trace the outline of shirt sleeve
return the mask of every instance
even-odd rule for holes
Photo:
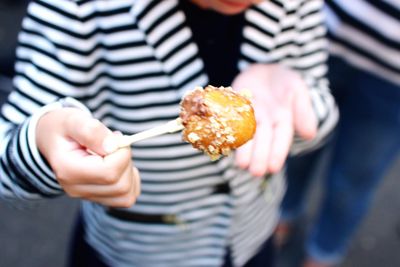
[[[77,95],[73,88],[57,78],[67,74],[65,66],[60,58],[61,54],[60,47],[56,44],[60,39],[68,37],[62,31],[63,25],[71,24],[72,15],[76,10],[76,4],[72,1],[63,1],[57,1],[57,9],[51,6],[51,1],[33,1],[29,4],[27,14],[22,23],[22,29],[19,35],[17,53],[17,61],[15,67],[16,75],[13,81],[14,88],[1,109],[0,120],[0,197],[13,200],[24,200],[39,199],[45,197],[52,197],[62,194],[63,190],[58,183],[52,170],[37,148],[35,140],[35,132],[36,124],[41,115],[50,110],[64,106],[82,106],[71,100],[65,100],[66,95],[72,96]]]
[[[285,63],[301,73],[309,89],[311,100],[318,122],[318,132],[316,138],[310,141],[306,141],[296,136],[291,151],[292,155],[306,152],[320,147],[329,136],[336,124],[339,116],[337,107],[329,88],[329,83],[326,76],[327,72],[327,67],[326,63],[328,56],[325,21],[322,9],[323,5],[323,1],[317,0],[303,1],[301,5],[297,8],[295,13],[289,10],[290,16],[296,16],[297,20],[292,26],[295,30],[293,44],[297,53],[293,59],[288,59]]]

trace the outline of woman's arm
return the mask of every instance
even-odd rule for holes
[[[83,28],[78,16],[78,5],[73,1],[59,0],[55,1],[33,1],[29,6],[19,38],[19,45],[17,51],[16,76],[14,80],[15,88],[2,108],[0,122],[0,196],[4,198],[28,200],[55,196],[65,192],[72,196],[86,199],[110,206],[126,207],[132,205],[140,191],[140,179],[136,168],[132,165],[130,148],[115,150],[115,134],[100,122],[91,117],[90,113],[80,104],[75,101],[64,100],[68,96],[79,98],[84,95],[83,89],[76,85],[79,80],[79,75],[69,68],[69,60],[78,60],[68,56],[68,49],[81,49],[76,47],[68,47],[69,40],[77,37]],[[88,64],[83,59],[82,64]],[[85,76],[83,71],[80,77]]]
[[[255,110],[258,123],[255,138],[237,151],[237,164],[243,168],[248,168],[253,174],[258,176],[279,171],[282,167],[289,152],[298,153],[311,149],[321,144],[322,140],[329,134],[335,125],[338,117],[338,113],[332,96],[329,91],[326,76],[326,61],[327,57],[324,20],[321,11],[322,1],[314,0],[312,1],[304,1],[303,5],[294,10],[288,10],[291,18],[286,21],[285,28],[276,39],[276,46],[275,51],[271,51],[271,56],[275,53],[286,53],[285,57],[275,64],[253,64],[240,73],[233,83],[233,87],[238,90],[246,88],[252,91]],[[286,37],[291,35],[292,39]]]

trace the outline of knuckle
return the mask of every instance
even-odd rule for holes
[[[64,189],[68,196],[72,197],[73,198],[78,198],[82,196],[77,192],[77,191],[66,188],[64,188]]]
[[[119,183],[115,189],[116,194],[120,195],[124,195],[129,193],[131,189],[131,182],[130,184],[129,179],[122,179],[122,182]]]
[[[67,113],[68,114],[66,118],[65,119],[65,123],[69,126],[71,126],[76,127],[77,123],[78,122],[79,122],[81,118],[81,114],[75,110],[72,110]]]
[[[119,164],[120,168],[124,168],[124,169],[131,164],[132,160],[131,151],[131,149],[122,149],[120,150],[124,152],[122,153],[121,154],[121,158],[120,156]]]
[[[67,184],[71,181],[70,180],[68,177],[69,177],[65,172],[63,169],[64,168],[57,168],[53,170],[54,174],[57,179],[57,181],[61,184]]]
[[[103,176],[102,179],[102,180],[104,183],[109,185],[117,183],[119,180],[119,172],[114,168],[110,168],[105,171]]]
[[[132,167],[133,175],[134,178],[136,178],[140,179],[140,175],[139,171],[136,167]]]
[[[83,136],[87,137],[88,139],[92,138],[94,133],[98,132],[101,128],[102,126],[101,122],[95,119],[90,119],[87,123],[83,124],[81,129]]]
[[[130,195],[126,197],[121,201],[121,207],[126,208],[128,208],[132,206],[136,201],[136,197],[132,195]]]
[[[111,185],[116,183],[118,179],[116,176],[108,175],[106,177],[105,175],[102,179],[102,182],[107,185]]]
[[[130,208],[131,206],[128,202],[124,201],[122,201],[118,206],[118,207],[123,208]]]
[[[132,167],[132,170],[131,175],[132,179],[136,181],[136,180],[140,181],[141,180],[140,176],[140,172],[139,171],[136,167]]]

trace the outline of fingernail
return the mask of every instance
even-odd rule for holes
[[[117,138],[114,136],[107,136],[103,142],[103,148],[104,150],[107,154],[112,153],[118,149],[118,138]]]

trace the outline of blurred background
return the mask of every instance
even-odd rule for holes
[[[63,266],[67,255],[69,236],[79,204],[79,202],[66,197],[56,199],[46,200],[36,207],[28,210],[21,210],[11,207],[0,200],[0,267],[24,267]],[[358,231],[346,260],[339,266],[348,267],[365,267],[374,266],[390,267],[400,266],[400,196],[397,192],[400,188],[400,161],[395,165],[387,174],[377,194],[369,214]],[[17,34],[20,28],[20,24],[26,8],[27,1],[15,0],[0,0],[0,104],[4,101],[12,86],[13,67]],[[305,226],[313,218],[320,195],[320,181],[316,180],[309,195],[309,205],[308,212],[304,218],[303,228],[299,229],[288,247],[280,253],[278,267],[289,267],[296,266],[303,255],[301,247],[305,234],[308,230]]]

